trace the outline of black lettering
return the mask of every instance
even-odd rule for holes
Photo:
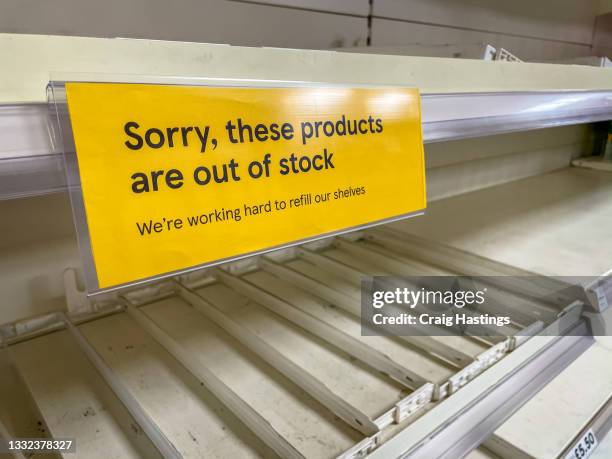
[[[201,144],[201,153],[204,153],[206,149],[208,135],[209,133],[209,127],[207,126],[205,127],[203,132],[201,131],[199,127],[196,126],[195,129],[196,134],[197,134]]]
[[[259,178],[263,175],[264,169],[261,163],[256,160],[255,160],[248,164],[248,172],[251,177],[255,179]]]
[[[163,175],[165,171],[161,170],[156,170],[158,171],[151,171],[151,183],[153,190],[154,191],[158,191],[158,181],[159,177]]]
[[[151,235],[153,224],[152,220],[149,220],[149,223],[143,222],[142,225],[140,223],[136,222],[137,227],[140,234],[142,236],[146,233]]]
[[[276,123],[272,123],[270,126],[270,140],[275,141],[279,140],[281,135],[279,128],[279,125]]]
[[[309,122],[302,122],[301,125],[301,136],[302,142],[305,146],[307,140],[311,138],[313,134],[313,127],[311,123]]]
[[[299,163],[299,167],[302,172],[307,172],[310,170],[311,166],[311,162],[309,157],[308,156],[304,156],[300,158]]]
[[[361,134],[365,134],[368,132],[367,129],[367,121],[363,119],[361,120],[359,120],[359,131]]]
[[[373,124],[374,120],[372,116],[371,115],[368,117],[369,129],[371,133],[373,133],[375,132],[373,128]]]
[[[172,148],[174,146],[173,137],[174,133],[178,132],[180,128],[176,127],[171,127],[173,128],[167,128],[167,134],[168,146]]]
[[[282,135],[285,140],[290,140],[293,138],[294,134],[294,130],[293,126],[289,123],[284,123],[281,129]]]
[[[237,122],[237,127],[239,134],[240,142],[244,144],[244,132],[248,133],[249,142],[253,142],[253,134],[251,126],[247,124],[243,125],[242,123],[242,119],[238,118]]]
[[[188,146],[188,133],[193,130],[193,127],[191,126],[187,126],[189,127],[181,127],[181,133],[183,145],[186,146],[184,147]]]
[[[322,126],[323,122],[321,121],[316,121],[315,124],[315,137],[319,138],[319,128]]]
[[[170,169],[166,174],[166,183],[169,188],[173,189],[177,189],[182,187],[183,183],[183,176],[182,172],[176,169]]]
[[[291,168],[293,173],[298,173],[299,171],[296,166],[297,157],[292,153],[289,159],[291,163]]]
[[[320,163],[320,161],[323,161],[323,157],[320,155],[316,155],[313,157],[312,164],[313,169],[317,170],[318,171],[323,169],[324,167],[324,165]],[[320,160],[319,163],[317,165],[317,160]]]
[[[283,175],[288,175],[290,170],[288,164],[287,166],[288,159],[286,158],[282,158],[279,162],[280,170],[280,174]]]
[[[255,136],[258,141],[262,142],[267,140],[268,138],[268,130],[266,126],[262,124],[257,124],[255,127]]]
[[[135,181],[132,184],[132,191],[137,194],[145,192],[149,192],[148,176],[143,173],[139,172],[134,174],[130,177]]]
[[[328,137],[333,136],[335,131],[334,130],[334,126],[333,122],[330,121],[326,121],[323,125],[323,130],[324,134]]]
[[[130,143],[130,141],[125,141],[125,145],[132,150],[139,150],[143,145],[143,141],[142,137],[138,134],[129,130],[135,127],[135,129],[139,128],[139,124],[134,121],[130,121],[124,124],[124,132],[130,137],[137,140],[135,144]]]
[[[155,149],[162,147],[165,141],[163,133],[160,129],[156,128],[151,128],[146,131],[145,136],[145,140],[148,146]],[[158,141],[154,142],[151,137],[154,134],[158,136]]]
[[[214,164],[213,169],[213,177],[215,182],[217,183],[221,183],[228,182],[228,180],[227,165],[223,163],[222,168],[223,173],[219,175],[219,166]]]
[[[342,118],[338,121],[337,121],[335,126],[337,135],[342,136],[346,135],[346,119],[345,115],[342,115]]]
[[[231,143],[238,143],[238,140],[234,138],[234,135],[233,135],[235,128],[231,121],[228,121],[226,125],[226,129],[228,133],[228,137]]]
[[[209,169],[204,166],[198,166],[194,171],[194,181],[199,185],[205,185],[209,183],[211,179],[211,174]],[[201,177],[202,173],[206,176],[203,180]]]
[[[239,165],[235,160],[236,159],[231,159],[229,163],[229,167],[232,175],[232,179],[235,181],[240,181],[241,179],[236,172],[236,168],[237,169]]]
[[[334,168],[334,166],[332,162],[333,153],[328,154],[328,153],[327,149],[324,149],[324,159],[325,167],[326,169],[333,168]]]

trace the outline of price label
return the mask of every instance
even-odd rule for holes
[[[564,459],[585,459],[589,457],[596,448],[598,444],[597,439],[592,429],[589,429],[578,441],[571,449]]]

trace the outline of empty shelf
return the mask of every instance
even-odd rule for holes
[[[493,380],[501,377],[484,371],[508,355],[521,363],[547,346],[521,344],[529,338],[512,336],[535,322],[553,322],[560,311],[559,305],[530,299],[498,286],[491,286],[491,294],[508,307],[513,321],[509,337],[424,336],[420,337],[362,336],[360,316],[360,281],[364,275],[461,275],[461,265],[446,267],[412,256],[409,244],[404,245],[404,237],[372,232],[359,239],[341,238],[294,248],[220,269],[206,270],[125,295],[122,306],[76,325],[60,321],[56,326],[69,328],[19,340],[17,328],[4,327],[5,337],[12,339],[7,352],[23,384],[19,397],[28,409],[19,421],[10,424],[11,432],[30,432],[40,426],[56,437],[76,437],[78,451],[85,456],[126,457],[159,457],[159,437],[166,440],[171,450],[185,457],[349,457],[366,454],[417,424],[464,390],[477,397],[467,384],[483,375]],[[0,419],[5,427],[18,406],[0,407]],[[19,386],[19,377],[2,379],[2,387]],[[515,369],[507,364],[504,373]],[[40,323],[53,326],[49,319]]]
[[[612,268],[612,244],[609,239],[612,225],[612,173],[576,168],[567,168],[562,170],[501,185],[431,203],[424,216],[388,226],[405,233],[412,234],[535,274],[546,276],[566,276],[585,286],[610,272]]]
[[[612,337],[599,337],[592,346],[588,349],[503,424],[484,445],[507,459],[518,457],[551,458],[560,457],[573,439],[590,421],[597,412],[608,400],[612,394]]]
[[[11,347],[14,362],[27,388],[31,394],[51,435],[56,438],[77,438],[77,452],[84,457],[97,458],[159,457],[158,453],[116,397],[100,378],[95,369],[78,349],[66,331],[60,331],[18,344]]]

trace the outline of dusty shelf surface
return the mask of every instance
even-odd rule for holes
[[[5,349],[0,354],[0,435],[4,438],[50,438],[50,433],[47,426],[43,423],[43,418],[23,381],[11,362],[11,358]],[[37,459],[55,458],[55,454],[34,454]]]
[[[172,299],[143,307],[148,315],[189,352],[195,355],[229,387],[258,412],[285,438],[299,451],[305,456],[322,457],[337,455],[347,449],[360,439],[359,435],[289,382],[280,374],[209,321],[198,312],[179,299]]]
[[[551,458],[559,456],[573,438],[591,419],[606,402],[612,394],[612,337],[597,337],[595,343],[573,362],[511,417],[495,432],[494,436],[511,445],[520,452],[536,458]]]
[[[24,385],[30,393],[41,414],[42,421],[48,428],[51,436],[61,438],[77,438],[77,451],[84,457],[101,458],[143,457],[160,457],[153,446],[140,430],[126,410],[75,345],[66,331],[60,331],[21,343],[11,347],[12,358],[23,379]]]
[[[609,237],[612,226],[612,173],[573,167],[441,200],[430,204],[424,216],[388,226],[402,231],[445,244],[491,259],[529,271],[548,276],[600,276],[612,269],[612,242]]]
[[[265,452],[264,445],[253,435],[208,391],[147,333],[130,317],[120,314],[82,326],[83,333],[108,365],[135,396],[161,430],[182,454],[218,457],[253,457]]]

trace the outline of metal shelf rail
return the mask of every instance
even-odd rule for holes
[[[508,92],[484,93],[422,94],[422,101],[424,142],[429,143],[560,126],[595,122],[612,119],[612,91],[557,91],[553,92]],[[66,189],[62,155],[50,127],[48,106],[43,104],[0,105],[0,199],[9,199],[57,192]]]

